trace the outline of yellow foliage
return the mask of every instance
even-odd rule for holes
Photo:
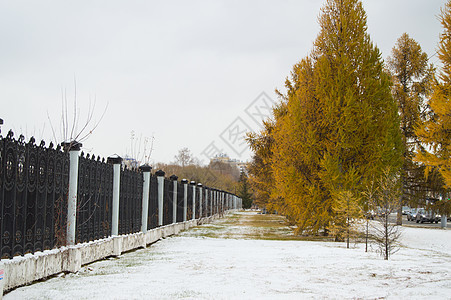
[[[430,171],[432,167],[437,167],[444,180],[447,189],[451,187],[451,104],[450,100],[451,92],[451,1],[448,1],[442,11],[440,18],[444,31],[440,37],[438,56],[442,63],[442,67],[439,76],[435,81],[433,85],[433,94],[429,101],[430,113],[426,121],[419,125],[415,132],[425,147],[420,147],[416,154],[415,159],[427,165],[426,172]]]

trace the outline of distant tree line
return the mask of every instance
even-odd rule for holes
[[[154,168],[164,170],[168,176],[175,173],[180,179],[184,178],[190,181],[194,181],[198,183],[202,183],[203,185],[210,186],[236,194],[238,187],[238,183],[240,176],[240,170],[236,167],[230,164],[214,161],[205,166],[201,165],[200,161],[193,155],[189,149],[185,147],[179,150],[177,154],[174,157],[174,162],[166,164],[167,163],[156,163]]]

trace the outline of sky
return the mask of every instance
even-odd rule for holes
[[[284,90],[284,83],[293,65],[309,54],[313,42],[319,31],[317,19],[324,1],[317,0],[249,1],[168,1],[120,0],[98,1],[0,0],[0,117],[5,122],[1,127],[3,137],[12,128],[16,137],[23,133],[27,141],[31,135],[40,140],[60,142],[71,137],[70,130],[65,134],[63,128],[72,128],[76,124],[76,133],[88,122],[85,133],[93,132],[82,141],[83,151],[106,157],[112,155],[131,156],[153,164],[160,162],[171,163],[179,150],[186,147],[203,163],[221,152],[232,158],[244,161],[251,159],[251,153],[243,141],[244,132],[259,130],[263,118],[268,115],[272,103],[277,101],[275,89]],[[445,0],[362,0],[367,16],[369,34],[386,59],[397,40],[405,31],[418,42],[434,63],[438,62],[434,55],[442,28],[437,17]],[[65,127],[61,121],[63,115],[68,122]]]

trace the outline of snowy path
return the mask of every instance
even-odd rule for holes
[[[389,260],[385,261],[374,252],[365,253],[363,244],[348,249],[341,243],[290,240],[288,228],[282,226],[260,227],[258,223],[246,224],[246,218],[252,217],[252,213],[240,213],[213,224],[201,226],[177,236],[160,241],[150,247],[126,254],[118,258],[97,262],[83,268],[79,273],[56,277],[30,286],[19,288],[5,296],[4,300],[15,299],[254,299],[306,299],[330,298],[334,299],[359,298],[417,299],[427,297],[431,299],[451,299],[451,231],[415,228],[405,228],[403,239],[404,247]],[[270,231],[279,231],[288,236],[288,240],[270,240],[254,239],[258,235],[267,238]]]

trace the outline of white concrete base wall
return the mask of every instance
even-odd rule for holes
[[[68,247],[63,247],[56,249],[15,257],[11,259],[5,259],[0,261],[0,269],[4,269],[4,284],[3,289],[6,291],[22,285],[26,285],[43,278],[63,272],[77,272],[83,265],[112,256],[118,256],[124,252],[139,248],[144,248],[162,238],[177,234],[181,231],[186,230],[199,224],[207,223],[219,217],[217,215],[211,217],[186,221],[181,223],[175,223],[150,230],[145,233],[136,233],[110,237],[103,239]]]

